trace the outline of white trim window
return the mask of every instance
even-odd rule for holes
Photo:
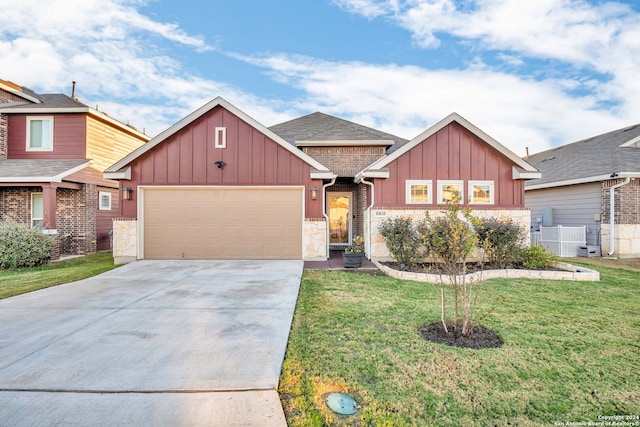
[[[43,198],[43,193],[31,193],[31,228],[41,230],[43,229],[44,205]]]
[[[405,186],[406,184],[406,204],[432,204],[432,180],[407,180]]]
[[[438,189],[437,190],[438,204],[446,204],[453,201],[458,194],[460,202],[464,200],[464,184],[462,180],[437,180]]]
[[[106,192],[100,191],[99,194],[99,210],[111,210],[112,195],[110,192]]]
[[[469,199],[469,204],[473,204],[494,205],[494,181],[469,181],[468,187]]]
[[[26,118],[26,151],[53,151],[53,140],[54,120],[52,116],[34,116]]]

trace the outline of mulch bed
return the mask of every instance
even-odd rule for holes
[[[453,325],[448,325],[449,333],[446,333],[441,322],[437,322],[429,325],[420,327],[418,331],[423,338],[431,342],[457,347],[476,349],[497,348],[503,345],[502,339],[493,331],[477,326],[472,328],[472,332],[467,335],[462,335],[458,333],[453,333]]]
[[[418,273],[437,274],[449,274],[442,269],[442,264],[438,263],[420,263],[412,266],[402,265],[397,262],[382,262],[382,264],[392,269],[400,271],[405,271]],[[488,263],[470,262],[467,265],[467,273],[474,273],[480,271],[494,270],[501,269]],[[507,268],[514,269],[523,269],[532,270],[529,268],[525,267],[521,264],[509,265]],[[553,267],[541,270],[548,271],[563,271],[563,270]]]

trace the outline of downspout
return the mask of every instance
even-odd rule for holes
[[[608,252],[608,256],[613,255],[615,251],[614,246],[614,239],[615,235],[614,230],[615,224],[615,220],[614,216],[615,212],[615,202],[614,204],[615,189],[624,186],[630,182],[630,177],[627,177],[623,182],[613,185],[610,189],[610,237],[610,251]]]
[[[375,199],[374,185],[372,182],[368,182],[362,177],[361,182],[369,186],[371,190],[371,201],[370,205],[365,209],[368,214],[369,221],[368,228],[368,234],[365,241],[366,246],[365,249],[365,254],[368,255],[368,259],[371,260],[371,240],[372,236],[371,223],[372,225],[371,216],[371,210],[374,204]]]
[[[335,175],[329,183],[323,185],[322,190],[322,203],[323,205],[322,212],[324,219],[325,217],[326,225],[325,239],[326,243],[326,255],[327,259],[330,259],[330,234],[329,236],[330,230],[329,217],[326,211],[326,188],[330,186],[334,185],[337,178]]]

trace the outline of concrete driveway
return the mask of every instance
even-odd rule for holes
[[[287,426],[276,390],[298,293],[303,266],[303,261],[138,261],[92,278],[0,301],[0,424],[16,426],[80,425],[237,426]]]

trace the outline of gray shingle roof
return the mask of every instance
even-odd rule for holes
[[[640,145],[636,147],[619,147],[625,143],[640,136],[640,124],[635,125],[596,136],[555,148],[526,157],[525,160],[542,172],[542,178],[526,181],[525,187],[578,179],[582,179],[604,175],[609,175],[614,172],[640,172]]]
[[[20,178],[27,178],[36,179],[40,182],[47,182],[56,177],[64,176],[68,172],[88,162],[86,159],[66,159],[62,160],[36,159],[0,159],[0,181],[5,182],[12,180],[20,181]]]
[[[282,123],[269,127],[269,129],[293,145],[298,141],[309,140],[322,140],[326,141],[335,140],[389,140],[394,141],[396,145],[407,143],[406,139],[380,131],[352,122],[319,112],[317,112]]]
[[[2,107],[5,112],[10,112],[11,109],[21,109],[27,107],[31,110],[57,108],[76,108],[87,107],[86,105],[64,94],[57,93],[53,94],[40,94],[30,93],[30,95],[40,99],[43,103],[21,103]]]

